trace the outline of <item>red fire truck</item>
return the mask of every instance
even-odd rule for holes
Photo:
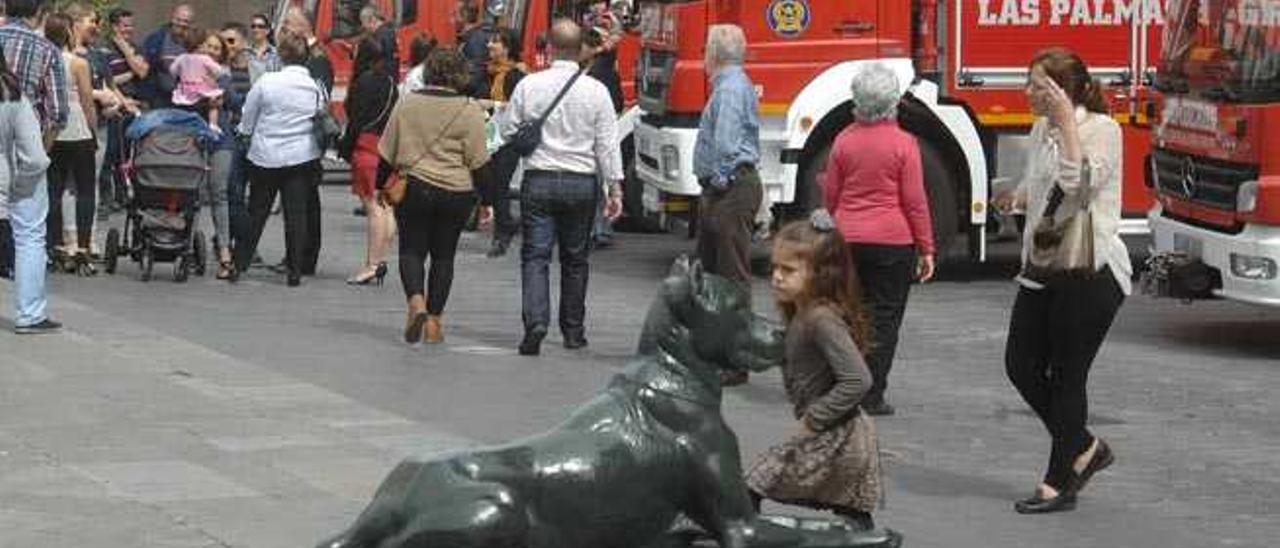
[[[815,188],[833,139],[851,120],[849,84],[858,67],[870,62],[885,62],[898,72],[906,94],[900,110],[900,125],[919,137],[937,239],[944,250],[957,234],[968,234],[970,257],[985,259],[989,196],[993,183],[1016,182],[1024,165],[1025,136],[1033,120],[1023,92],[1029,59],[1040,47],[1064,46],[1079,52],[1107,88],[1115,116],[1125,129],[1125,232],[1144,232],[1151,198],[1142,178],[1150,137],[1147,121],[1148,85],[1165,10],[1158,0],[697,0],[642,3],[639,103],[644,115],[635,130],[636,170],[645,184],[645,208],[662,216],[689,209],[700,190],[691,171],[697,120],[710,92],[703,65],[704,36],[711,24],[732,23],[743,27],[749,41],[745,67],[760,94],[761,152],[760,171],[775,215],[801,214],[818,205],[821,193]]]
[[[1157,86],[1163,99],[1155,132],[1150,173],[1159,201],[1149,216],[1156,252],[1149,278],[1163,283],[1149,285],[1154,292],[1187,298],[1217,296],[1263,305],[1280,306],[1280,281],[1277,277],[1277,263],[1280,259],[1280,2],[1273,0],[1170,0]]]
[[[287,9],[295,6],[303,8],[311,19],[317,37],[324,45],[335,68],[335,102],[342,101],[351,75],[354,49],[362,34],[358,14],[366,4],[376,5],[398,30],[399,59],[408,64],[410,43],[416,36],[423,35],[435,38],[440,44],[451,45],[457,40],[456,14],[458,6],[463,0],[279,0],[275,11],[278,28]],[[484,19],[514,29],[522,39],[522,59],[531,70],[543,69],[548,63],[542,38],[555,17],[581,18],[589,2],[582,0],[465,0],[482,10]],[[634,104],[634,70],[639,48],[638,41],[633,35],[626,35],[618,48],[619,67],[628,104]],[[402,64],[401,73],[407,72],[408,66]]]

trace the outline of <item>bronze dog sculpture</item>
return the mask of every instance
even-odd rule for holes
[[[646,317],[637,355],[606,389],[551,431],[501,446],[403,461],[388,475],[354,525],[319,548],[642,548],[688,545],[696,539],[668,533],[681,513],[725,547],[878,546],[878,542],[844,542],[853,537],[827,534],[828,541],[808,542],[796,529],[757,519],[742,478],[737,440],[720,415],[721,393],[718,374],[722,368],[764,369],[781,363],[783,351],[780,331],[751,316],[747,295],[732,282],[708,274],[682,258],[672,267]]]

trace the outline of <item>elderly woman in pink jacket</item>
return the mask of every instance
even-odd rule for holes
[[[883,397],[912,281],[926,281],[932,278],[935,264],[932,224],[925,190],[919,149],[915,138],[898,126],[896,114],[902,91],[898,77],[888,65],[875,63],[858,72],[852,83],[855,122],[840,133],[834,142],[822,183],[826,205],[851,250],[872,325],[872,345],[865,355],[873,378],[873,386],[863,401],[863,409],[871,415],[892,415],[894,410]]]

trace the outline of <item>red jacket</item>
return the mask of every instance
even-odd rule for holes
[[[846,240],[851,243],[894,245],[914,245],[921,254],[935,253],[931,220],[918,145],[914,137],[900,128],[894,119],[872,124],[854,124],[842,131],[833,144],[826,170],[821,179],[826,206]]]

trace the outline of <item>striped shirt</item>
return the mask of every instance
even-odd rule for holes
[[[32,101],[42,128],[46,131],[59,130],[66,125],[69,109],[68,87],[61,50],[51,42],[28,28],[24,22],[14,21],[0,28],[0,46],[12,71],[17,77],[22,88],[23,95]]]

